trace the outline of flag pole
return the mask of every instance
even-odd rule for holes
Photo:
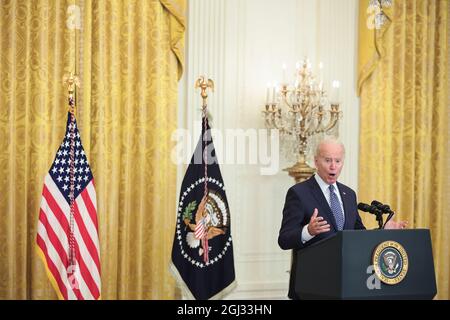
[[[69,155],[70,159],[69,166],[69,192],[70,204],[69,235],[68,239],[69,243],[69,253],[68,251],[69,265],[67,271],[70,282],[75,283],[76,281],[74,275],[76,271],[75,237],[74,236],[74,219],[75,207],[74,209],[75,201],[74,202],[75,187],[75,127],[76,105],[74,92],[79,85],[79,78],[72,72],[69,74],[64,76],[63,81],[67,87],[68,93],[68,107],[70,114],[70,147]]]
[[[208,147],[207,145],[208,141],[208,122],[207,101],[208,95],[207,91],[209,87],[213,93],[214,91],[214,82],[210,79],[206,80],[205,76],[200,76],[195,83],[195,88],[201,88],[201,96],[203,101],[202,106],[203,129],[202,140],[202,148],[203,152],[204,174],[204,195],[201,203],[206,203],[208,196],[208,163],[207,151]],[[208,229],[206,218],[207,216],[206,206],[204,206],[202,214],[202,219],[198,223],[203,225],[203,229],[207,231],[203,235],[201,240],[203,244],[204,254],[204,262],[208,264],[209,260]],[[198,224],[196,228],[201,228]]]
[[[224,185],[216,155],[213,140],[208,122],[207,102],[208,94],[214,90],[214,82],[204,76],[199,76],[195,82],[195,89],[200,88],[202,101],[202,119],[201,134],[182,182],[180,192],[170,268],[179,285],[183,290],[183,296],[189,299],[221,299],[236,286],[230,216]]]
[[[73,57],[73,71],[71,71],[69,75],[64,75],[63,82],[67,85],[68,95],[69,122],[70,123],[68,127],[70,131],[70,135],[69,140],[70,144],[69,153],[69,197],[70,211],[68,245],[69,243],[68,262],[67,274],[69,281],[73,287],[78,289],[78,285],[74,274],[77,273],[77,259],[76,254],[74,228],[75,224],[74,220],[75,210],[75,141],[75,131],[76,123],[75,125],[76,111],[76,87],[79,86],[79,77],[76,75],[77,71],[77,25],[75,20],[75,25],[71,28],[73,33],[73,50],[74,48]]]

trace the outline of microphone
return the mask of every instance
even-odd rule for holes
[[[380,202],[376,200],[373,200],[371,203],[372,206],[374,206],[384,213],[387,214],[393,214],[395,213],[391,210],[389,205],[383,204]]]
[[[378,222],[379,229],[382,229],[383,227],[383,216],[382,218],[383,212],[373,205],[369,205],[364,203],[359,203],[357,207],[358,207],[359,210],[366,212],[368,212],[375,215]]]
[[[389,214],[384,224],[383,228],[384,228],[387,222],[391,220],[395,213],[391,210],[389,205],[382,204],[382,203],[376,200],[372,200],[371,205],[375,206],[384,213],[388,213]]]
[[[358,207],[358,209],[362,211],[371,213],[377,215],[381,213],[381,209],[380,211],[376,206],[372,205],[369,205],[365,203],[359,203],[357,207]]]

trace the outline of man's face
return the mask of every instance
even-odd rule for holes
[[[315,158],[315,165],[317,170],[317,174],[322,178],[322,180],[328,184],[332,184],[336,182],[339,176],[343,166],[344,156],[344,152],[343,147],[339,144],[329,143],[325,143],[320,146],[319,153]]]

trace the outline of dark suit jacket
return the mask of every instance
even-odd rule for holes
[[[285,250],[292,249],[293,251],[290,279],[289,292],[288,296],[292,299],[298,298],[295,293],[295,286],[296,260],[297,251],[319,241],[334,235],[337,231],[336,222],[330,207],[314,176],[309,179],[293,186],[288,190],[283,211],[283,217],[278,239],[279,246]],[[337,184],[343,204],[345,219],[344,229],[365,229],[358,212],[356,195],[354,191],[348,187],[338,182]],[[318,208],[318,216],[322,216],[330,225],[330,231],[325,233],[318,234],[312,239],[303,244],[301,240],[301,235],[303,227],[308,224],[315,208]]]

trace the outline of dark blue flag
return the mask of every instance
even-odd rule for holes
[[[236,285],[229,208],[225,192],[225,188],[216,156],[207,117],[202,118],[202,133],[189,165],[182,183],[177,211],[176,227],[172,251],[172,270],[178,282],[183,288],[186,295],[191,299],[221,299]]]

